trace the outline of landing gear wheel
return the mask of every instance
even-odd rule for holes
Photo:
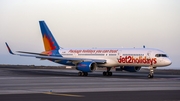
[[[106,76],[106,72],[104,70],[103,75],[104,76]]]
[[[157,67],[151,67],[150,65],[150,71],[148,77],[149,78],[153,78],[154,76],[153,77],[154,71],[156,68]]]
[[[88,76],[88,72],[83,72],[84,75],[82,76]]]
[[[148,77],[149,78],[153,78],[154,77],[153,74],[149,74]]]
[[[112,76],[112,72],[108,72],[108,76]]]
[[[103,76],[112,76],[112,72],[103,72]]]
[[[78,76],[82,76],[84,74],[82,72],[78,72]]]
[[[80,72],[79,71],[78,76],[88,76],[88,72]]]
[[[107,67],[107,71],[105,71],[103,72],[103,76],[112,76],[112,72],[110,72],[110,71],[112,67]]]

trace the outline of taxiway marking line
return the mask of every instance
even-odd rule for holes
[[[46,94],[53,95],[62,96],[75,97],[85,97],[83,95],[79,95],[71,94],[67,94],[57,93],[49,92],[45,92],[47,93],[43,93]]]

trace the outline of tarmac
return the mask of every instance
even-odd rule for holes
[[[180,74],[179,70],[159,70],[155,71],[154,78],[152,79],[147,78],[148,73],[149,71],[145,69],[140,70],[139,72],[133,73],[116,71],[112,70],[113,76],[102,76],[103,69],[101,69],[89,74],[87,77],[83,76],[77,76],[78,70],[69,69],[53,68],[54,69],[46,68],[35,68],[24,66],[20,68],[13,66],[6,67],[0,66],[0,101],[19,101],[23,100],[28,101],[60,101],[58,100],[67,101],[87,101],[98,100],[107,101],[111,100],[116,101],[148,101],[180,101]]]

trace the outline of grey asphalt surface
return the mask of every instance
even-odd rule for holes
[[[40,93],[34,94],[14,94],[0,95],[0,101],[112,101],[110,100],[115,101],[180,101],[180,95],[179,97],[180,92],[179,90],[175,91],[171,91],[167,90],[169,91],[127,91],[109,92],[90,92],[72,93],[65,93],[67,94],[80,95],[81,97],[66,96],[49,94],[38,94]]]
[[[84,100],[87,101],[98,100],[107,101],[111,100],[116,101],[148,101],[180,101],[180,75],[171,71],[159,71],[155,72],[155,76],[152,80],[147,78],[148,71],[144,70],[137,73],[117,72],[113,71],[113,76],[107,77],[109,76],[102,76],[102,71],[104,70],[99,70],[93,73],[90,73],[88,77],[81,77],[77,76],[77,70],[53,69],[48,69],[16,68],[6,68],[0,67],[0,101],[33,101],[60,101],[58,100],[67,101],[80,101]]]

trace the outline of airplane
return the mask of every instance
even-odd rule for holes
[[[38,58],[42,60],[47,60],[60,64],[70,66],[75,66],[78,71],[78,75],[81,76],[88,76],[88,73],[94,71],[98,68],[107,68],[107,71],[102,72],[103,76],[112,76],[111,68],[114,67],[120,67],[120,70],[122,70],[130,72],[138,72],[141,68],[142,67],[149,67],[149,71],[148,78],[153,78],[154,70],[158,67],[162,67],[171,65],[172,63],[166,53],[158,49],[150,48],[145,48],[145,46],[142,48],[85,48],[81,49],[75,48],[76,49],[68,48],[70,49],[61,48],[58,44],[55,39],[45,22],[46,21],[39,21],[39,23],[42,35],[45,51],[39,53],[23,51],[17,51],[17,53],[13,53],[9,46],[5,41],[5,43],[10,54],[15,55]]]

